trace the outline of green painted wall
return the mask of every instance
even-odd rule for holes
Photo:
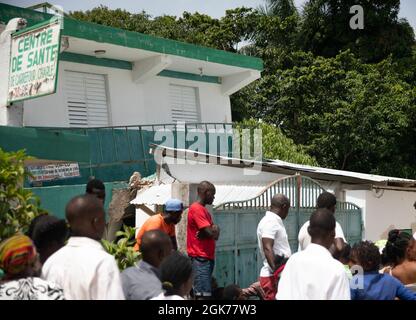
[[[65,207],[69,200],[74,197],[78,195],[84,194],[86,189],[86,184],[79,185],[54,186],[46,187],[41,187],[27,188],[30,190],[41,199],[41,207],[46,210],[51,214],[59,218],[65,219]],[[121,182],[111,182],[109,183],[105,183],[106,191],[106,201],[105,206],[106,214],[108,211],[108,207],[112,197],[112,191],[115,189],[119,189],[127,187],[127,183]]]

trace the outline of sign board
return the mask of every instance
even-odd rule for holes
[[[58,19],[54,19],[32,27],[27,28],[12,34],[11,45],[11,51],[9,69],[8,103],[17,101],[54,93],[56,90],[58,61],[60,49],[60,24]]]
[[[58,163],[60,164],[37,165],[33,165],[27,166],[28,171],[32,174],[32,177],[29,177],[29,181],[33,183],[34,182],[48,181],[65,179],[69,178],[78,177],[80,176],[79,167],[78,163]]]

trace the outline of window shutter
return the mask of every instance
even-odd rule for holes
[[[108,109],[106,90],[105,79],[104,75],[77,72],[69,71],[65,71],[65,77],[66,81],[65,86],[66,100],[68,108],[69,122],[70,127],[102,127],[109,126]]]
[[[181,121],[182,122],[200,122],[200,119],[198,109],[196,92],[196,88],[192,87],[175,85],[170,85],[170,89],[169,93],[170,101],[171,113],[172,121],[175,122]]]

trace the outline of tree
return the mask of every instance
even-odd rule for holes
[[[416,115],[415,87],[402,80],[402,75],[397,72],[397,63],[390,58],[377,64],[364,64],[350,52],[344,52],[333,58],[314,57],[310,54],[303,57],[290,69],[280,70],[275,74],[265,76],[260,80],[243,91],[240,102],[249,114],[279,127],[283,133],[297,144],[304,145],[307,153],[315,157],[320,165],[340,169],[406,177],[416,177],[416,171],[414,167],[416,151],[415,139]]]
[[[262,13],[266,15],[276,16],[283,20],[289,17],[294,15],[298,15],[298,12],[295,5],[293,0],[267,0],[265,1],[265,5],[259,7],[259,11]]]
[[[321,55],[327,57],[334,57],[342,50],[349,49],[365,62],[378,62],[386,58],[391,54],[396,58],[409,56],[415,42],[413,29],[405,19],[397,19],[400,7],[400,0],[376,0],[372,1],[360,0],[309,0],[303,8],[301,29],[299,35],[299,43],[301,50],[310,50],[316,55]],[[353,5],[361,5],[364,10],[364,18],[365,24],[363,30],[351,30],[349,22],[353,15],[349,11]]]
[[[293,141],[285,136],[277,126],[259,121],[254,119],[249,119],[235,124],[237,129],[261,129],[262,133],[262,148],[263,158],[268,159],[280,160],[298,164],[311,165],[317,165],[316,159],[308,155],[304,146],[296,145]]]
[[[23,188],[23,183],[25,179],[29,177],[29,173],[25,170],[24,161],[28,158],[23,151],[11,152],[5,152],[0,147],[0,241],[15,235],[17,232],[26,233],[32,219],[38,215],[44,212],[39,206],[39,199],[33,195],[31,191]]]

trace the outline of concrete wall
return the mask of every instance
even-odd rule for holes
[[[416,199],[416,193],[412,192],[389,190],[380,190],[379,194],[374,191],[366,191],[366,215],[365,217],[366,239],[371,240],[386,239],[388,232],[392,229],[411,229],[413,224],[416,222],[416,213],[413,205]]]
[[[220,85],[216,84],[156,76],[141,84],[137,84],[132,81],[131,71],[127,70],[61,61],[59,66],[58,87],[55,94],[31,100],[24,101],[24,126],[45,126],[68,127],[69,123],[65,102],[64,83],[64,70],[104,74],[107,78],[110,125],[132,125],[143,124],[172,123],[169,105],[169,85],[173,84],[197,87],[199,98],[201,122],[231,122],[231,110],[229,96],[222,95]]]

